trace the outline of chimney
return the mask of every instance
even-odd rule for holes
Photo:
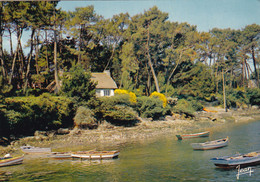
[[[105,73],[109,76],[111,77],[110,72],[110,70],[104,70],[104,74]]]

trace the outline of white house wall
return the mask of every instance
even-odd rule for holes
[[[105,96],[105,93],[107,91],[109,91],[109,95],[106,95],[107,96],[114,96],[114,89],[96,89],[96,95],[97,97],[101,97]]]

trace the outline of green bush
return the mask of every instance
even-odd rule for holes
[[[6,96],[10,93],[13,88],[13,86],[8,84],[7,80],[4,79],[1,72],[1,68],[0,71],[0,97],[1,95]]]
[[[80,106],[77,110],[76,114],[74,118],[74,123],[77,127],[84,128],[93,128],[97,127],[97,121],[94,117],[93,115],[94,115],[93,111],[86,107],[82,106]]]
[[[83,105],[89,100],[93,97],[95,97],[95,90],[96,84],[91,81],[91,76],[89,72],[84,71],[84,69],[79,65],[75,65],[77,66],[73,66],[68,73],[64,74],[64,77],[62,81],[62,94],[75,99],[75,103],[79,105]]]
[[[43,89],[35,88],[37,89],[29,88],[26,90],[26,93],[24,93],[23,89],[19,90],[18,89],[15,93],[16,96],[32,96],[30,95],[35,96],[39,96],[43,94],[43,93],[47,93],[48,91],[47,89]]]
[[[146,118],[153,118],[153,120],[159,119],[160,117],[164,117],[167,113],[169,111],[169,107],[166,106],[164,109],[163,104],[163,103],[159,98],[153,97],[149,97],[143,96],[137,98],[137,102],[135,108],[135,109],[141,117]]]
[[[248,98],[246,92],[240,89],[235,89],[227,88],[226,91],[226,104],[227,108],[235,108],[240,107],[249,103]],[[223,104],[224,103],[223,96],[224,95],[218,95],[218,99],[221,104]]]
[[[133,110],[132,106],[133,102],[132,104],[129,99],[129,95],[124,94],[120,95],[122,94],[111,97],[104,97],[100,98],[101,104],[98,110],[100,112],[102,119],[104,119],[113,124],[118,125],[126,125],[126,126],[134,124],[137,116],[137,113]]]
[[[183,114],[186,117],[194,117],[194,112],[197,111],[202,110],[203,108],[202,103],[201,105],[198,101],[194,100],[191,100],[189,101],[185,99],[180,99],[179,101],[178,99],[177,105],[172,108],[172,112],[175,113]]]
[[[0,137],[5,136],[7,136],[10,132],[10,128],[8,122],[8,121],[5,114],[6,106],[7,105],[4,105],[2,100],[0,98]]]
[[[2,110],[9,126],[11,134],[20,135],[26,134],[27,135],[33,134],[35,130],[47,130],[56,129],[60,127],[68,127],[73,125],[73,115],[74,113],[73,104],[71,100],[65,97],[57,96],[52,96],[46,93],[38,97],[31,96],[29,97],[20,97],[6,98],[5,101],[6,106]]]
[[[259,107],[260,103],[260,89],[258,88],[255,88],[251,89],[247,89],[246,94],[248,98],[249,102],[249,104],[254,105],[258,105]]]

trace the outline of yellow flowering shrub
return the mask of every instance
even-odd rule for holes
[[[136,103],[136,97],[135,93],[131,92],[127,90],[121,89],[117,89],[113,92],[116,94],[125,94],[129,95],[130,99],[130,102]]]
[[[157,92],[156,91],[154,92],[149,96],[152,97],[158,97],[163,103],[163,107],[166,107],[167,103],[167,99],[165,95]]]

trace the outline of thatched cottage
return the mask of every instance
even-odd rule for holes
[[[95,82],[97,82],[96,90],[96,94],[98,97],[105,96],[114,96],[114,90],[117,89],[117,86],[115,82],[112,78],[109,71],[103,71],[105,72],[97,73],[91,73],[91,80]]]

